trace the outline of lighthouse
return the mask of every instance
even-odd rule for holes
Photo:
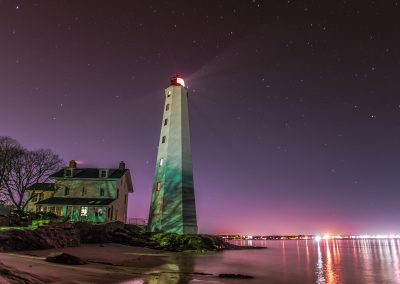
[[[197,234],[197,225],[193,175],[189,125],[188,104],[188,90],[183,79],[176,75],[171,79],[170,86],[165,89],[165,101],[161,129],[152,194],[149,218],[148,230],[152,232],[162,231],[183,234]]]

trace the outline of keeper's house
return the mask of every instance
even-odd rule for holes
[[[128,194],[133,192],[132,182],[129,170],[125,168],[125,163],[120,161],[119,168],[115,169],[105,168],[78,168],[76,163],[73,159],[68,166],[50,176],[55,182],[54,184],[44,183],[36,184],[28,188],[29,196],[30,200],[26,208],[30,211],[37,211],[52,212],[63,217],[67,218],[72,222],[84,222],[103,223],[113,221],[119,221],[126,222],[127,217],[128,199]]]

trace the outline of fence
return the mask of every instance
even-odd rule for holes
[[[128,218],[127,223],[127,224],[140,225],[147,225],[148,221],[147,219],[139,218]]]

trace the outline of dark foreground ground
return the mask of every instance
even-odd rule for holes
[[[217,283],[221,282],[217,275],[208,274],[204,272],[193,271],[193,265],[185,265],[193,259],[193,254],[200,255],[215,253],[220,250],[240,248],[228,243],[219,237],[207,235],[179,235],[168,233],[148,233],[139,227],[116,222],[102,225],[80,224],[54,224],[34,229],[14,228],[0,230],[0,284],[17,283],[35,284],[40,283],[143,283],[187,283],[191,280]],[[89,263],[83,265],[72,265],[58,264],[45,261],[46,257],[53,252],[64,252],[80,258]]]
[[[0,253],[0,284],[20,284],[25,283],[29,284],[50,283],[110,283],[135,284],[148,283],[155,284],[206,283],[231,283],[231,281],[220,278],[216,275],[201,271],[193,271],[193,265],[185,265],[193,260],[193,252],[169,252],[145,248],[110,243],[102,245],[94,244],[86,244],[79,247],[75,247],[29,251],[9,252]],[[51,263],[45,261],[46,256],[54,252],[65,252],[79,257],[88,261],[87,265],[67,265]],[[219,252],[207,252],[202,254],[211,254]]]
[[[167,252],[138,247],[110,243],[101,245],[95,244],[89,244],[75,247],[41,250],[0,253],[0,283],[110,283],[179,283],[178,279],[183,277],[174,271],[172,265],[179,253]],[[65,252],[79,257],[88,261],[90,264],[82,265],[66,265],[51,263],[45,261],[46,256],[55,251]],[[169,280],[163,281],[166,276]],[[173,281],[174,277],[177,281]]]

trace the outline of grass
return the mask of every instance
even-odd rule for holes
[[[0,232],[4,232],[16,230],[34,230],[40,227],[41,226],[46,225],[50,223],[50,220],[48,219],[46,220],[33,220],[31,225],[27,227],[18,226],[8,227],[0,227]]]
[[[48,219],[44,219],[46,220],[34,220],[33,219],[32,224],[31,226],[38,227],[49,224],[50,222],[50,220]]]
[[[4,232],[18,230],[34,230],[38,228],[38,226],[30,226],[26,227],[0,227],[0,232]]]

